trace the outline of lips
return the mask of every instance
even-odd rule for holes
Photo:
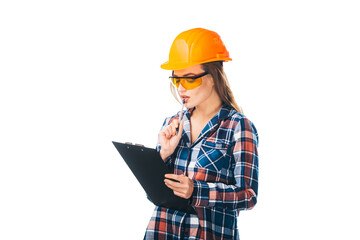
[[[182,95],[180,96],[183,101],[184,99],[186,103],[188,101],[190,97],[185,95]]]

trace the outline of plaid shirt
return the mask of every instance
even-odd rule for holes
[[[185,174],[194,181],[194,189],[191,199],[191,203],[197,214],[191,214],[167,208],[156,206],[147,228],[144,239],[203,239],[207,240],[224,239],[240,239],[237,227],[237,218],[240,210],[247,210],[253,208],[257,201],[258,179],[258,156],[257,152],[258,136],[255,126],[246,117],[227,105],[223,105],[221,109],[208,123],[199,135],[197,140],[191,144],[190,139],[190,115],[194,109],[189,109],[184,112],[184,128],[181,139],[175,151],[166,161],[167,166],[176,174]],[[163,127],[167,126],[175,119],[179,118],[179,114],[164,120]]]

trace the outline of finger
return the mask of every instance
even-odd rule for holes
[[[179,121],[178,119],[175,119],[172,121],[172,125],[176,126],[174,127],[177,128],[178,127]]]
[[[162,131],[164,135],[167,139],[168,134],[167,133],[167,129],[166,128]]]
[[[173,134],[175,135],[176,134],[176,130],[177,126],[176,124],[171,124],[171,129]]]
[[[176,119],[175,118],[169,126],[170,128],[171,126],[171,129],[175,136],[176,133],[176,130],[178,126],[178,120]]]
[[[165,178],[167,178],[177,180],[181,182],[180,179],[181,181],[181,176],[183,176],[183,175],[169,174],[165,174]]]
[[[172,136],[175,136],[176,134],[176,129],[175,125],[172,124],[170,130],[171,128],[171,132]]]
[[[167,128],[170,134],[170,136],[174,136],[176,133],[176,125],[172,122],[171,124],[167,126]]]
[[[169,138],[173,135],[172,134],[170,130],[168,126],[165,130],[165,134],[167,138]]]
[[[171,184],[172,183],[165,182],[165,185],[169,188],[174,191],[181,192],[185,192],[185,190],[181,188],[179,188]]]
[[[177,191],[173,190],[173,193],[177,196],[182,197],[180,198],[185,198],[185,194]]]
[[[164,130],[162,130],[161,132],[160,130],[159,136],[159,140],[164,137],[166,137]]]
[[[174,187],[166,182],[164,180],[165,185],[172,190],[174,190]]]
[[[179,189],[177,190],[184,188],[183,184],[176,182],[173,181],[168,179],[166,179],[164,180],[165,184],[168,184],[166,185],[171,186],[172,189]]]

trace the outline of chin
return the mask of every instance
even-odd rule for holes
[[[195,107],[193,104],[187,102],[186,104],[185,102],[185,107],[189,109]]]

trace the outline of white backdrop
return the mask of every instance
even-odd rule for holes
[[[219,33],[234,60],[224,66],[237,101],[259,132],[260,177],[258,202],[253,210],[242,212],[238,220],[242,240],[268,239],[359,239],[359,168],[359,87],[354,86],[360,79],[360,21],[358,1],[215,1],[211,0],[185,1],[38,1],[0,1],[0,240],[23,239],[142,239],[153,209],[144,192],[110,141],[129,141],[144,144],[149,147],[155,147],[158,132],[165,117],[175,114],[181,107],[170,94],[168,80],[170,72],[160,69],[160,64],[166,61],[172,41],[180,32],[196,27],[208,28]]]

